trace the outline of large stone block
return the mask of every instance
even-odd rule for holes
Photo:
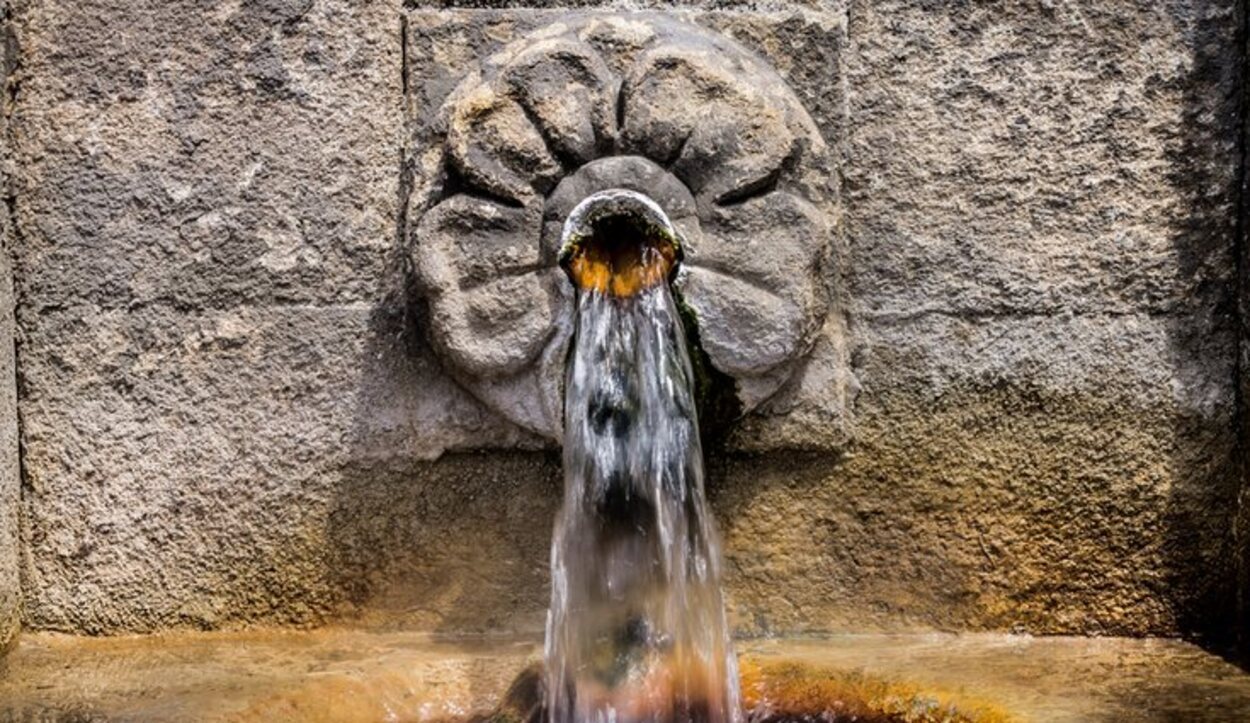
[[[391,3],[288,0],[249,1],[212,7],[196,2],[105,2],[86,8],[76,3],[44,2],[27,4],[16,23],[23,53],[20,91],[14,126],[23,236],[17,272],[29,320],[42,309],[87,304],[116,310],[161,303],[184,309],[225,308],[248,304],[342,304],[373,298],[391,255],[398,198],[400,125],[396,96],[401,82],[399,20]]]
[[[402,159],[402,47],[398,3],[278,0],[217,5],[191,2],[24,3],[12,22],[23,54],[14,117],[16,242],[14,246],[24,417],[27,620],[36,627],[92,632],[223,625],[242,620],[296,621],[316,619],[341,601],[324,520],[346,460],[370,454],[351,442],[359,434],[379,446],[396,430],[413,446],[412,417],[466,419],[453,398],[429,413],[406,408],[431,361],[406,350],[404,322],[386,314],[395,270]],[[404,373],[386,378],[396,393],[382,392],[365,377],[387,344],[403,347]],[[363,398],[388,400],[367,414],[357,408]]]
[[[26,468],[28,623],[37,628],[98,633],[183,627],[213,628],[248,621],[294,624],[317,622],[366,602],[386,610],[388,597],[439,595],[438,602],[455,607],[457,598],[439,585],[477,566],[479,579],[500,589],[530,578],[507,570],[516,546],[542,553],[559,491],[540,470],[517,462],[412,464],[413,451],[403,447],[412,417],[432,411],[411,406],[430,362],[413,356],[404,368],[379,371],[375,360],[384,355],[373,334],[379,322],[368,304],[334,307],[247,307],[191,313],[151,306],[126,312],[77,308],[43,315],[41,331],[62,344],[29,344],[23,354]],[[434,628],[448,610],[429,602],[413,616],[417,624]],[[400,566],[409,574],[392,593],[386,573]],[[473,410],[441,409],[452,425]]]
[[[837,449],[848,442],[853,391],[844,318],[844,250],[838,228],[838,175],[834,161],[843,110],[838,59],[846,29],[840,12],[789,8],[779,12],[569,13],[557,10],[413,10],[407,13],[407,89],[412,130],[413,181],[408,214],[415,269],[428,305],[432,341],[460,382],[504,417],[551,440],[560,438],[560,385],[571,320],[571,294],[550,253],[560,229],[562,202],[570,188],[624,187],[653,195],[665,207],[664,187],[676,186],[686,200],[666,209],[673,218],[686,240],[686,260],[674,284],[698,324],[698,338],[711,366],[721,371],[746,415],[729,438],[732,450]],[[489,280],[474,279],[474,256],[488,253],[481,231],[509,236],[507,263]],[[513,438],[476,433],[455,447],[508,446]],[[647,165],[644,173],[621,162]]]
[[[934,3],[921,0],[858,3],[851,14],[846,71],[848,87],[846,198],[852,291],[858,311],[895,314],[1181,313],[1228,303],[1236,266],[1234,252],[1239,102],[1236,4],[1230,0],[1100,2]]]
[[[1236,334],[1207,312],[1184,317],[1052,317],[961,319],[935,314],[864,329],[857,372],[863,380],[858,445],[844,458],[746,458],[720,464],[715,504],[725,535],[736,621],[749,632],[909,627],[1013,629],[1036,633],[1130,634],[1191,632],[1228,633],[1235,565],[1230,524],[1236,505],[1233,373]]]

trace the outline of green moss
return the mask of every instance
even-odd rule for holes
[[[694,378],[694,393],[702,440],[705,450],[712,449],[722,443],[742,413],[742,407],[737,394],[736,382],[733,378],[716,369],[701,344],[697,315],[674,287],[672,293],[684,330]]]

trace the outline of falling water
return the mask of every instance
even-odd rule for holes
[[[566,381],[564,506],[557,520],[552,550],[553,596],[548,617],[546,707],[552,723],[605,723],[740,720],[736,663],[728,634],[720,587],[719,545],[704,495],[703,464],[692,387],[693,380],[683,330],[667,283],[657,283],[624,297],[593,288],[578,291],[576,333]]]

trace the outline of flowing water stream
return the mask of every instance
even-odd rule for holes
[[[741,719],[736,662],[729,637],[720,587],[720,555],[716,531],[704,495],[704,473],[690,362],[681,323],[670,289],[662,283],[643,283],[618,294],[605,282],[578,288],[575,340],[567,368],[564,457],[565,479],[564,504],[556,523],[552,552],[553,592],[546,637],[546,710],[553,723],[625,723],[635,721],[737,721]],[[656,248],[634,245],[629,268],[668,268]]]

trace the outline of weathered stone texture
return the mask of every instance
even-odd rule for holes
[[[32,2],[16,18],[24,55],[15,129],[18,158],[16,266],[26,473],[26,619],[33,627],[104,632],[255,622],[312,622],[354,608],[367,621],[445,631],[539,627],[547,600],[547,546],[559,489],[557,460],[545,452],[434,455],[500,436],[535,450],[543,443],[492,416],[438,369],[401,265],[401,196],[432,183],[417,160],[400,175],[401,149],[479,57],[545,20],[541,10],[439,12],[380,3],[247,1],[227,7],[112,1],[93,5]],[[1236,353],[1234,230],[1240,60],[1232,1],[944,3],[912,0],[782,8],[680,13],[759,51],[785,77],[841,159],[845,181],[837,225],[849,278],[828,280],[848,309],[847,329],[831,321],[823,335],[854,342],[856,444],[844,454],[712,454],[712,497],[728,548],[730,598],[740,632],[940,626],[1101,633],[1220,632],[1232,612]],[[817,350],[799,388],[768,412],[819,430],[836,354]],[[747,422],[736,439],[780,449],[795,441],[784,426]]]
[[[382,404],[359,420],[360,400],[380,397],[402,406],[413,377],[395,373],[396,393],[373,391],[367,376],[379,364],[380,344],[402,344],[403,322],[379,343],[372,332],[385,304],[400,200],[402,56],[397,5],[384,2],[248,0],[219,6],[192,2],[26,2],[14,21],[23,54],[14,130],[18,167],[16,273],[19,291],[25,452],[29,474],[25,498],[27,621],[36,627],[97,632],[181,625],[214,626],[241,619],[312,620],[337,602],[326,519],[349,457],[364,453],[351,441],[361,429],[410,425]],[[406,370],[430,363],[406,354]],[[432,416],[457,414],[451,402]]]
[[[756,632],[929,625],[1095,634],[1164,632],[1227,621],[1230,481],[1224,462],[1233,454],[1226,380],[1232,372],[1233,335],[1201,318],[1011,318],[968,320],[932,315],[912,321],[877,325],[863,332],[860,445],[832,468],[824,459],[747,459],[727,462],[719,496],[739,623]],[[1217,362],[1198,370],[1172,348],[1178,326],[1195,335],[1193,351]]]
[[[20,463],[19,459],[14,330],[13,286],[7,234],[10,224],[6,216],[0,223],[0,234],[5,234],[0,244],[0,652],[4,649],[16,634],[19,625],[21,599],[20,568],[21,548],[19,534]]]
[[[1238,309],[1240,318],[1238,380],[1239,402],[1239,446],[1241,466],[1241,483],[1234,534],[1238,564],[1237,574],[1238,632],[1237,648],[1244,660],[1250,660],[1250,410],[1245,402],[1250,396],[1250,216],[1250,163],[1246,153],[1250,146],[1250,125],[1245,123],[1247,84],[1250,80],[1250,35],[1243,38],[1242,74],[1241,78],[1243,122],[1241,132],[1241,204],[1239,208],[1240,236],[1237,240],[1239,279]],[[1244,23],[1246,7],[1241,8]]]
[[[857,5],[852,14],[847,69],[851,89],[846,168],[854,298],[865,314],[949,313],[954,314],[1171,313],[1226,304],[1234,269],[1233,243],[1238,107],[1235,3],[1199,0],[1191,2],[1009,3],[997,5],[937,5],[921,2],[874,2]]]
[[[354,590],[371,588],[370,570],[417,556],[426,567],[457,546],[457,536],[438,533],[440,523],[479,526],[504,512],[486,487],[482,491],[485,507],[455,500],[450,490],[473,496],[474,478],[446,480],[441,467],[387,466],[388,459],[407,459],[403,448],[385,448],[375,432],[386,406],[375,403],[364,369],[379,349],[366,345],[373,319],[365,305],[329,308],[269,307],[170,315],[160,308],[82,317],[75,311],[45,316],[47,333],[83,341],[48,356],[32,351],[31,365],[48,365],[48,386],[66,386],[83,400],[69,429],[26,426],[30,486],[26,507],[31,516],[28,619],[36,627],[100,632],[180,626],[213,627],[241,620],[299,623],[314,621],[354,601]],[[509,515],[495,523],[500,538],[526,540],[535,519],[548,519],[556,488],[517,501],[542,507],[531,515]],[[46,394],[26,412],[39,419],[56,400]],[[421,380],[420,366],[393,372],[415,387]],[[486,578],[487,560],[460,555],[463,564],[475,559]],[[57,486],[62,480],[76,480],[73,495]],[[419,411],[408,409],[389,421],[398,424]],[[514,575],[498,571],[493,576],[501,587]],[[472,544],[482,551],[486,536],[479,533]]]
[[[205,10],[202,3],[31,3],[18,20],[23,55],[16,135],[24,241],[17,268],[28,317],[43,309],[87,305],[104,310],[163,304],[176,309],[226,308],[248,304],[345,304],[372,297],[394,236],[399,157],[395,91],[400,87],[398,21],[390,4],[265,0]]]
[[[1231,530],[1236,501],[1235,424],[1235,239],[1241,58],[1234,2],[949,4],[878,2],[853,5],[849,24],[846,195],[853,327],[864,342],[857,371],[865,390],[858,409],[863,445],[846,470],[878,457],[876,478],[903,487],[889,497],[895,505],[924,505],[907,519],[928,564],[894,566],[905,600],[925,589],[935,603],[918,609],[962,609],[995,626],[1018,619],[1030,629],[1204,632],[1226,636],[1233,596]],[[928,431],[905,446],[893,446],[921,427]]]
[[[21,545],[19,533],[20,491],[20,468],[16,382],[16,362],[14,316],[14,294],[11,257],[12,251],[12,224],[7,204],[0,215],[0,654],[16,636],[20,620],[21,592],[20,571]],[[8,139],[9,87],[9,69],[15,60],[12,43],[5,43],[0,59],[0,178],[6,179],[0,186],[7,193],[11,164]],[[7,11],[8,3],[0,3],[0,12]]]

